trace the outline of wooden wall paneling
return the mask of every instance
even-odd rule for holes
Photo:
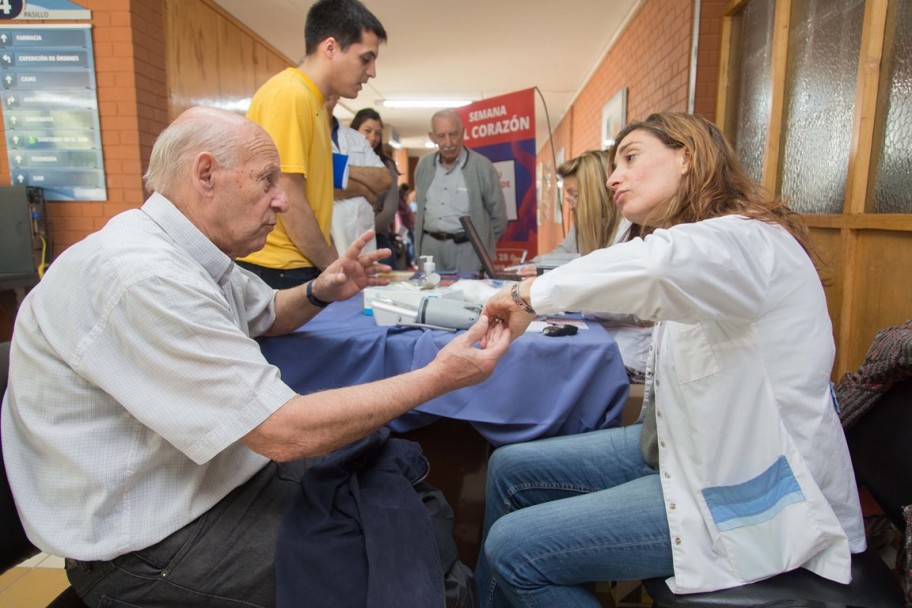
[[[747,4],[747,0],[734,0],[728,4],[725,10],[721,25],[721,34],[719,70],[717,86],[716,123],[730,142],[736,141],[737,125],[737,110],[738,90],[737,86],[739,75],[736,56],[740,47],[741,18],[739,14]]]
[[[739,12],[747,5],[750,0],[732,0],[726,8],[726,15],[733,15]]]
[[[857,231],[857,257],[858,262],[852,296],[854,300],[855,310],[853,321],[849,326],[850,335],[842,340],[845,345],[844,370],[853,372],[862,361],[877,331],[887,327],[900,324],[912,318],[912,283],[909,279],[912,274],[912,232],[890,231]]]
[[[183,111],[195,105],[211,105],[219,101],[218,50],[218,30],[210,24],[216,23],[218,15],[212,8],[203,2],[182,0],[166,0],[167,39],[169,46],[168,79],[170,94],[170,116],[172,120]]]
[[[291,64],[290,60],[210,0],[164,0],[165,6],[167,73],[169,93],[169,119],[172,120],[183,111],[194,105],[213,105],[244,112],[243,101],[252,96],[258,87],[270,77]]]
[[[873,150],[876,117],[885,104],[878,101],[881,86],[882,58],[886,25],[888,0],[866,0],[865,12],[860,49],[856,91],[845,198],[843,208],[845,213],[855,214],[873,211],[874,204],[873,191],[873,180],[875,161]]]
[[[248,88],[252,89],[244,97],[251,97],[260,86],[271,77],[285,68],[296,64],[248,27],[218,5],[212,0],[182,0],[204,3],[220,16],[222,26],[229,37],[241,41],[242,58],[245,74],[233,76],[238,79],[230,86],[237,86],[239,91]],[[235,65],[229,62],[236,55],[232,53],[222,57],[220,72],[233,73]],[[301,22],[301,47],[304,48],[303,31],[303,21]],[[250,77],[245,73],[250,69]]]
[[[822,215],[803,215],[806,224],[813,227],[846,228],[877,230],[912,231],[912,214],[884,214]]]
[[[843,298],[844,278],[843,238],[840,229],[824,228],[812,228],[810,232],[814,244],[817,248],[821,259],[819,263],[818,269],[824,288],[829,315],[832,323],[835,343],[839,344],[842,329],[840,321]],[[834,370],[839,367],[834,361]]]
[[[858,312],[856,308],[857,298],[857,286],[856,282],[858,270],[857,243],[858,230],[847,227],[843,227],[840,232],[842,239],[842,281],[838,316],[832,317],[834,325],[839,328],[836,334],[836,342],[837,356],[834,364],[835,378],[840,377],[843,372],[847,370],[853,349],[851,342]]]
[[[257,42],[254,47],[255,73],[256,88],[258,88],[270,78],[290,65],[288,61],[274,52],[269,46],[261,42]]]
[[[777,0],[775,7],[772,43],[771,72],[771,109],[766,141],[766,150],[761,183],[766,190],[774,195],[779,193],[780,170],[779,161],[782,151],[782,133],[785,122],[785,103],[786,93],[785,89],[788,53],[788,45],[791,14],[791,0]]]
[[[736,121],[737,113],[736,102],[738,98],[738,92],[736,86],[738,73],[736,69],[735,52],[737,47],[732,40],[740,40],[739,30],[740,20],[736,15],[727,12],[722,21],[721,32],[721,52],[719,68],[717,101],[716,110],[716,123],[730,142],[736,141],[737,125]]]
[[[242,113],[246,112],[246,104],[254,94],[257,87],[255,58],[254,53],[255,41],[228,19],[219,16],[218,23],[219,61],[219,94],[221,107]]]
[[[295,66],[299,64],[299,61],[290,61],[282,55],[272,52],[267,56],[267,65],[270,70],[270,77],[290,66]]]

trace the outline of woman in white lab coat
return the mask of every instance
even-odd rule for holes
[[[494,295],[483,312],[506,323],[518,337],[536,315],[571,310],[632,313],[656,323],[641,422],[627,427],[509,446],[496,450],[489,463],[484,546],[477,570],[482,606],[600,606],[584,582],[669,576],[668,583],[677,594],[707,591],[742,585],[802,566],[842,584],[850,581],[850,553],[864,550],[865,540],[854,475],[828,383],[835,349],[823,290],[812,262],[807,232],[783,203],[766,198],[746,174],[718,128],[693,114],[661,113],[626,127],[617,137],[608,184],[624,217],[645,227],[643,237],[603,249]]]

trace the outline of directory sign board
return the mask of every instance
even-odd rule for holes
[[[89,25],[14,25],[0,22],[0,78],[2,82],[4,130],[13,185],[43,187],[45,200],[99,201],[107,199],[103,161],[91,30]]]

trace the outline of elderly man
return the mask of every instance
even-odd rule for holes
[[[509,344],[507,333],[483,320],[448,346],[425,368],[370,384],[299,396],[281,381],[278,370],[265,361],[253,336],[285,333],[299,327],[332,301],[353,297],[363,287],[384,282],[371,276],[387,268],[376,261],[389,252],[359,253],[372,234],[367,232],[312,282],[277,292],[232,261],[261,247],[289,203],[280,185],[280,156],[266,131],[243,117],[213,108],[192,108],[161,133],[153,149],[145,180],[152,194],[142,207],[113,217],[103,229],[64,251],[21,305],[12,340],[9,387],[2,406],[2,443],[10,484],[29,538],[44,551],[67,557],[67,574],[80,596],[90,605],[223,606],[272,606],[274,601],[273,554],[278,525],[311,459],[362,437],[429,398],[486,379]],[[485,349],[472,346],[484,336]]]
[[[239,263],[277,289],[302,284],[315,277],[337,257],[336,249],[329,243],[334,204],[330,126],[325,103],[329,96],[354,98],[371,77],[375,77],[379,45],[386,40],[386,33],[380,21],[358,0],[318,0],[309,9],[305,24],[305,57],[297,67],[285,69],[264,83],[253,97],[247,116],[266,130],[277,144],[281,161],[281,184],[288,197],[288,212],[283,215],[262,249],[244,257]]]
[[[418,255],[433,255],[438,269],[477,270],[481,268],[481,264],[466,236],[459,220],[460,216],[469,215],[489,252],[494,255],[496,243],[506,228],[506,209],[498,175],[491,161],[463,145],[465,129],[457,113],[453,109],[440,110],[432,116],[429,138],[438,146],[438,152],[421,158],[415,171],[417,210],[415,237]]]

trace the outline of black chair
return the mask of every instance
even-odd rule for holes
[[[654,608],[764,607],[769,608],[902,608],[906,606],[900,584],[891,570],[874,550],[870,548],[861,554],[853,555],[851,585],[841,585],[818,576],[804,569],[798,569],[750,585],[708,593],[674,595],[662,578],[644,580],[644,586],[654,601]],[[912,379],[896,385],[879,400],[846,434],[858,483],[866,488],[899,530],[905,530],[902,506],[912,504],[912,452],[907,445],[912,432]]]
[[[0,575],[31,557],[40,551],[29,542],[21,523],[13,499],[7,478],[5,466],[0,455]],[[67,587],[47,608],[86,608],[72,587]],[[0,343],[0,398],[4,394],[8,382],[9,350],[10,346],[8,342]]]

